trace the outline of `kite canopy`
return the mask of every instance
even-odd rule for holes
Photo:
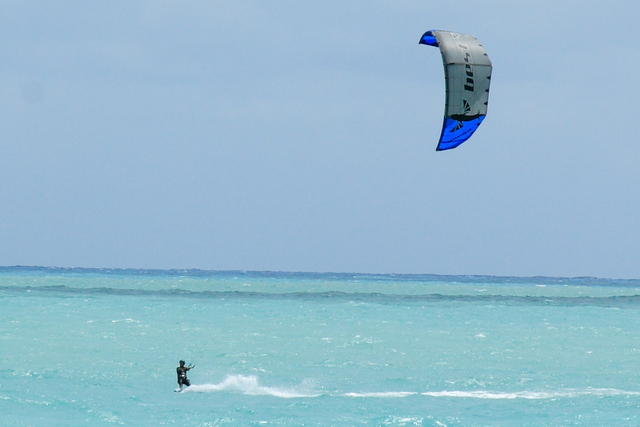
[[[480,125],[486,116],[492,67],[491,62],[484,48],[476,37],[469,35],[446,31],[432,30],[426,32],[421,38],[419,43],[440,48],[445,72],[446,96],[445,115],[441,135],[436,150],[440,151],[454,148],[469,139]]]

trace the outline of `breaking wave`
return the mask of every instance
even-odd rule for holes
[[[459,398],[482,399],[528,399],[533,400],[546,399],[569,398],[588,396],[602,397],[611,396],[640,396],[640,392],[606,388],[590,388],[586,389],[569,389],[553,391],[533,391],[499,392],[482,390],[474,391],[441,391],[419,392],[380,392],[358,393],[344,393],[344,397],[397,398],[418,395],[432,397]]]
[[[0,292],[25,295],[47,293],[69,296],[103,295],[112,296],[186,298],[209,299],[283,300],[300,300],[324,302],[360,302],[380,304],[403,304],[453,302],[461,302],[512,305],[576,306],[623,307],[640,307],[640,295],[610,296],[597,297],[585,296],[572,297],[566,296],[528,296],[506,295],[448,295],[435,293],[427,294],[397,294],[329,291],[325,292],[281,292],[221,291],[195,291],[180,289],[170,289],[150,290],[100,287],[88,288],[80,288],[61,285],[53,286],[0,286]]]
[[[586,389],[571,389],[552,391],[540,391],[501,392],[485,391],[454,391],[424,392],[420,395],[435,397],[472,398],[477,399],[529,399],[533,400],[540,399],[572,398],[586,396],[594,396],[598,397],[613,396],[639,396],[640,392],[634,391],[629,391],[607,388],[590,388]]]
[[[475,283],[530,284],[593,286],[607,286],[640,287],[640,279],[616,279],[585,276],[570,277],[534,276],[527,277],[515,276],[472,275],[405,274],[390,273],[384,274],[359,273],[317,272],[258,271],[240,270],[162,269],[106,268],[58,267],[33,266],[0,266],[0,273],[49,274],[90,274],[112,276],[169,277],[195,277],[206,278],[210,277],[225,278],[260,278],[313,279],[344,281],[355,281],[362,280],[382,282],[411,282],[418,281],[422,282]]]

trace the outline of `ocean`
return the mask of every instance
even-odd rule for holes
[[[640,426],[640,280],[577,278],[349,274],[179,270],[131,270],[25,267],[2,267],[0,277],[0,424],[15,426],[133,425],[246,426],[587,426]],[[180,358],[196,365],[188,374],[193,385],[178,394],[175,369]]]

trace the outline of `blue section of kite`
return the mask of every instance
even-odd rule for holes
[[[435,36],[432,31],[427,31],[421,38],[419,43],[421,44],[425,44],[431,46],[438,47],[439,45],[437,40]]]
[[[454,119],[449,117],[445,117],[440,139],[436,150],[441,151],[454,148],[461,144],[471,137],[472,135],[484,120],[485,116],[481,115],[475,119],[462,121]]]

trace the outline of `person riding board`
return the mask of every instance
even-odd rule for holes
[[[194,365],[190,364],[187,366],[185,366],[185,361],[180,359],[179,365],[176,369],[177,375],[177,381],[181,392],[184,386],[190,387],[191,383],[187,376],[187,372],[195,367]]]

